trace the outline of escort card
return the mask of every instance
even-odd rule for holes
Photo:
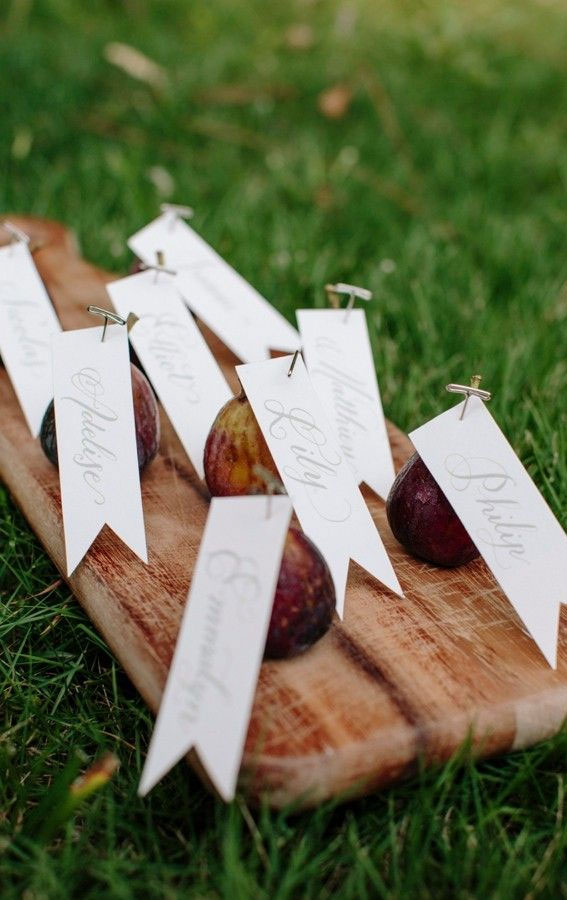
[[[105,523],[146,563],[147,557],[136,443],[127,331],[122,326],[110,326],[102,343],[102,326],[65,332],[53,336],[53,378],[58,456],[67,566],[67,574],[71,576]]]
[[[232,393],[205,340],[174,285],[159,274],[149,270],[108,284],[107,290],[118,313],[126,319],[131,311],[140,319],[130,331],[130,340],[184,448],[200,478],[204,477],[203,458],[205,442],[213,422],[220,408],[232,397]]]
[[[247,362],[268,358],[270,348],[289,351],[299,348],[299,335],[286,319],[205,242],[200,236],[173,212],[168,211],[130,238],[128,245],[144,263],[154,265],[158,250],[164,253],[167,268],[176,272],[175,279],[180,292],[191,309],[240,359]]]
[[[460,420],[464,402],[435,418],[411,433],[410,437],[422,459],[442,489],[499,584],[551,666],[556,666],[559,611],[561,602],[567,602],[567,537],[510,445],[482,401],[473,395],[469,400],[464,417]]]
[[[0,353],[29,428],[35,438],[39,433],[43,416],[53,396],[51,354],[51,335],[60,332],[60,325],[27,245],[23,240],[0,248]]]
[[[238,366],[237,372],[303,529],[323,554],[331,570],[336,590],[338,615],[342,617],[349,561],[353,559],[395,593],[402,594],[397,578],[376,527],[350,468],[341,451],[333,428],[311,383],[302,359],[298,356],[292,375],[288,376],[292,357],[282,357],[265,362]]]
[[[285,540],[291,516],[291,503],[287,496],[248,496],[212,498],[177,643],[138,792],[145,795],[191,748],[195,748],[200,760],[223,799],[229,801],[233,799],[268,629]]]
[[[321,398],[326,412],[335,429],[340,448],[358,483],[363,481],[385,500],[395,478],[395,471],[380,396],[364,310],[321,309],[317,310],[300,310],[296,313],[302,341],[304,357],[312,384]]]

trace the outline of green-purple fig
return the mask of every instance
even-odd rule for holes
[[[206,483],[212,496],[244,495],[253,493],[264,492],[266,485],[256,467],[261,467],[279,480],[278,472],[268,447],[246,396],[242,393],[227,402],[221,409],[214,420],[205,445],[204,456],[204,466]]]

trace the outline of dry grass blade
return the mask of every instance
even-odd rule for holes
[[[168,77],[164,68],[135,48],[129,45],[117,42],[113,42],[106,45],[104,49],[104,55],[106,60],[135,79],[146,83],[159,90],[166,88],[168,83]]]

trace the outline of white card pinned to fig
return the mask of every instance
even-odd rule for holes
[[[200,478],[204,478],[203,457],[206,439],[218,411],[233,395],[196,322],[182,300],[174,282],[162,274],[149,270],[107,284],[107,290],[118,313],[126,319],[131,311],[140,319],[130,331],[130,340],[184,448]]]
[[[402,590],[379,533],[350,468],[344,457],[322,403],[310,380],[302,358],[297,355],[292,375],[288,376],[293,357],[287,356],[259,363],[237,366],[237,372],[303,529],[323,554],[331,571],[336,589],[338,616],[343,617],[349,563],[352,558],[389,589],[403,597]]]
[[[147,556],[137,451],[127,330],[121,326],[108,327],[102,342],[103,327],[96,327],[64,332],[53,336],[53,375],[57,444],[67,568],[67,575],[72,574],[106,523],[142,561],[147,562]]]
[[[468,400],[464,417],[460,419],[466,400],[438,416],[409,434],[413,444],[455,511],[500,586],[550,665],[556,667],[560,603],[567,602],[567,536],[482,400],[472,395]]]
[[[191,748],[195,748],[201,762],[222,798],[227,802],[233,799],[267,635],[284,546],[292,511],[291,501],[285,496],[245,496],[212,498],[170,670],[139,787],[139,795],[145,795]]]
[[[146,264],[153,265],[159,252],[163,253],[166,267],[175,272],[174,279],[179,290],[190,309],[245,363],[270,357],[270,349],[288,351],[297,349],[300,345],[299,335],[294,327],[256,290],[241,276],[202,238],[170,209],[128,239],[129,248]]]
[[[320,396],[330,421],[334,425],[340,448],[358,483],[364,482],[385,501],[395,478],[395,472],[368,332],[365,311],[361,309],[342,310],[336,309],[303,309],[296,313],[303,346],[304,357],[312,384]]]
[[[0,248],[0,353],[29,428],[35,438],[39,433],[43,417],[53,395],[51,351],[51,336],[60,332],[61,327],[26,242],[21,240]]]

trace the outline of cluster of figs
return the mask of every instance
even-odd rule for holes
[[[295,656],[313,645],[330,628],[335,608],[335,591],[328,565],[314,543],[297,527],[291,526],[286,537],[264,655],[268,659],[280,659]],[[414,454],[398,474],[387,499],[387,515],[393,534],[414,555],[438,566],[454,566],[464,564],[479,555],[476,547],[418,454]],[[207,438],[204,454],[205,479],[211,496],[227,496],[263,493],[277,485],[283,490],[277,469],[247,397],[242,392],[228,401],[218,413]],[[151,385],[139,367],[131,362],[131,370],[138,463],[141,474],[157,455],[160,441],[160,421],[158,405]],[[40,441],[44,452],[53,465],[58,466],[54,405],[52,400],[47,409],[41,426]]]

